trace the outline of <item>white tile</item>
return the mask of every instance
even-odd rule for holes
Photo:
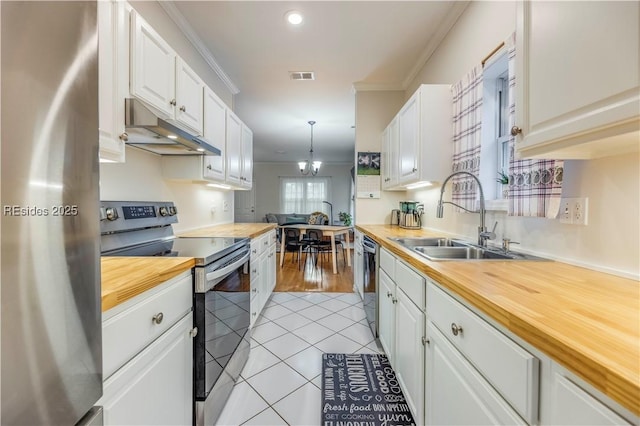
[[[246,380],[269,404],[273,404],[304,384],[307,380],[284,362],[281,362],[269,368]]]
[[[266,303],[265,303],[264,307],[267,308],[279,305],[280,304],[272,300],[270,300]]]
[[[251,333],[251,337],[259,343],[263,344],[275,338],[287,333],[287,330],[272,322],[269,322],[262,325],[253,328]]]
[[[320,374],[313,379],[312,378],[311,383],[315,385],[318,389],[322,390],[322,375]]]
[[[351,305],[356,305],[354,304],[362,303],[362,300],[358,294],[354,293],[344,293],[336,297],[336,299],[342,301]]]
[[[217,422],[218,425],[239,425],[254,416],[268,407],[268,405],[246,381],[235,385],[229,398]]]
[[[273,321],[275,323],[288,330],[288,331],[292,331],[303,326],[308,324],[313,321],[297,313],[293,313],[288,315],[281,317]]]
[[[341,315],[335,313],[320,319],[316,322],[336,332],[344,329],[350,326],[355,323],[353,321]]]
[[[284,426],[288,425],[272,408],[268,408],[246,422],[242,425],[253,426]]]
[[[293,335],[294,334],[299,337],[311,344],[316,343],[328,337],[335,332],[315,322],[312,322],[293,331]]]
[[[292,313],[292,311],[286,308],[281,305],[277,305],[272,307],[266,308],[263,310],[262,315],[271,320],[274,320],[281,317]]]
[[[310,302],[306,300],[299,298],[297,298],[286,302],[283,302],[282,305],[283,306],[293,311],[294,312],[296,312],[314,305]]]
[[[363,346],[339,334],[335,334],[320,342],[314,345],[321,350],[326,353],[353,353]]]
[[[310,344],[298,337],[290,333],[287,333],[264,344],[265,347],[276,356],[283,360],[305,349],[310,346]]]
[[[255,321],[254,326],[254,327],[265,324],[265,323],[270,322],[270,320],[262,315],[260,315],[258,319]]]
[[[365,318],[366,318],[365,310],[361,307],[353,306],[351,306],[343,310],[337,312],[337,313],[355,321],[360,321]]]
[[[290,425],[304,425],[308,426],[321,424],[321,393],[319,389],[311,383],[307,383],[302,387],[275,404],[273,407]]]
[[[319,306],[312,306],[308,308],[298,312],[302,315],[314,321],[327,316],[333,312]]]
[[[319,375],[322,371],[322,356],[323,352],[312,346],[286,359],[285,362],[299,373],[309,380],[310,380]]]
[[[331,293],[305,293],[304,295],[300,296],[300,298],[314,304],[316,304],[330,299],[331,298],[327,295]]]
[[[298,298],[296,296],[290,293],[280,292],[274,292],[271,297],[271,301],[273,301],[277,303],[282,303],[291,300]]]
[[[250,344],[251,349],[254,349],[252,348],[256,347],[260,346],[260,343],[256,341],[252,338],[251,337]]]
[[[337,299],[331,299],[326,301],[319,304],[317,305],[334,312],[338,312],[345,309],[350,307],[351,305]]]
[[[359,323],[357,323],[341,331],[340,330],[340,334],[345,336],[358,343],[361,345],[366,345],[373,342],[374,338],[370,328],[369,327]]]
[[[249,357],[241,373],[241,376],[246,379],[281,361],[264,347],[260,346],[253,349],[251,349]]]

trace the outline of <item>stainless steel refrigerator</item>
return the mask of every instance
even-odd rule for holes
[[[99,407],[93,407],[102,394],[101,314],[99,240],[97,13],[96,2],[20,2],[0,1],[0,61],[1,207],[0,225],[1,287],[1,400],[0,423],[4,425],[72,425],[102,419]]]

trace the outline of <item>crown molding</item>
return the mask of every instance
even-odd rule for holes
[[[352,94],[363,91],[404,91],[405,89],[402,84],[392,83],[375,83],[357,82],[352,84]]]
[[[427,62],[470,3],[470,1],[456,1],[451,9],[436,29],[433,35],[414,66],[403,82],[402,86],[404,90],[406,90]]]
[[[240,91],[231,79],[217,62],[215,58],[205,45],[200,37],[195,32],[191,26],[172,1],[158,1],[159,4],[200,54],[207,63],[222,81],[233,95],[237,95]]]

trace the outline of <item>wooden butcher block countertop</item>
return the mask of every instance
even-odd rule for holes
[[[387,237],[447,236],[443,234],[425,230],[406,230],[388,225],[360,225],[355,227],[373,238],[376,242],[443,286],[455,293],[521,338],[547,354],[552,358],[637,415],[640,415],[640,287],[639,282],[559,262],[549,261],[430,261],[392,241]]]
[[[194,259],[189,257],[101,257],[102,308],[103,312],[156,286],[194,267],[195,263]]]
[[[254,238],[264,233],[276,228],[277,224],[273,223],[232,223],[230,224],[224,224],[200,229],[179,234],[180,237],[239,237]]]

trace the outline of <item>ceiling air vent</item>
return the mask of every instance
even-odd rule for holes
[[[292,71],[294,72],[289,72],[290,78],[290,79],[295,80],[315,80],[314,72],[310,71]]]

